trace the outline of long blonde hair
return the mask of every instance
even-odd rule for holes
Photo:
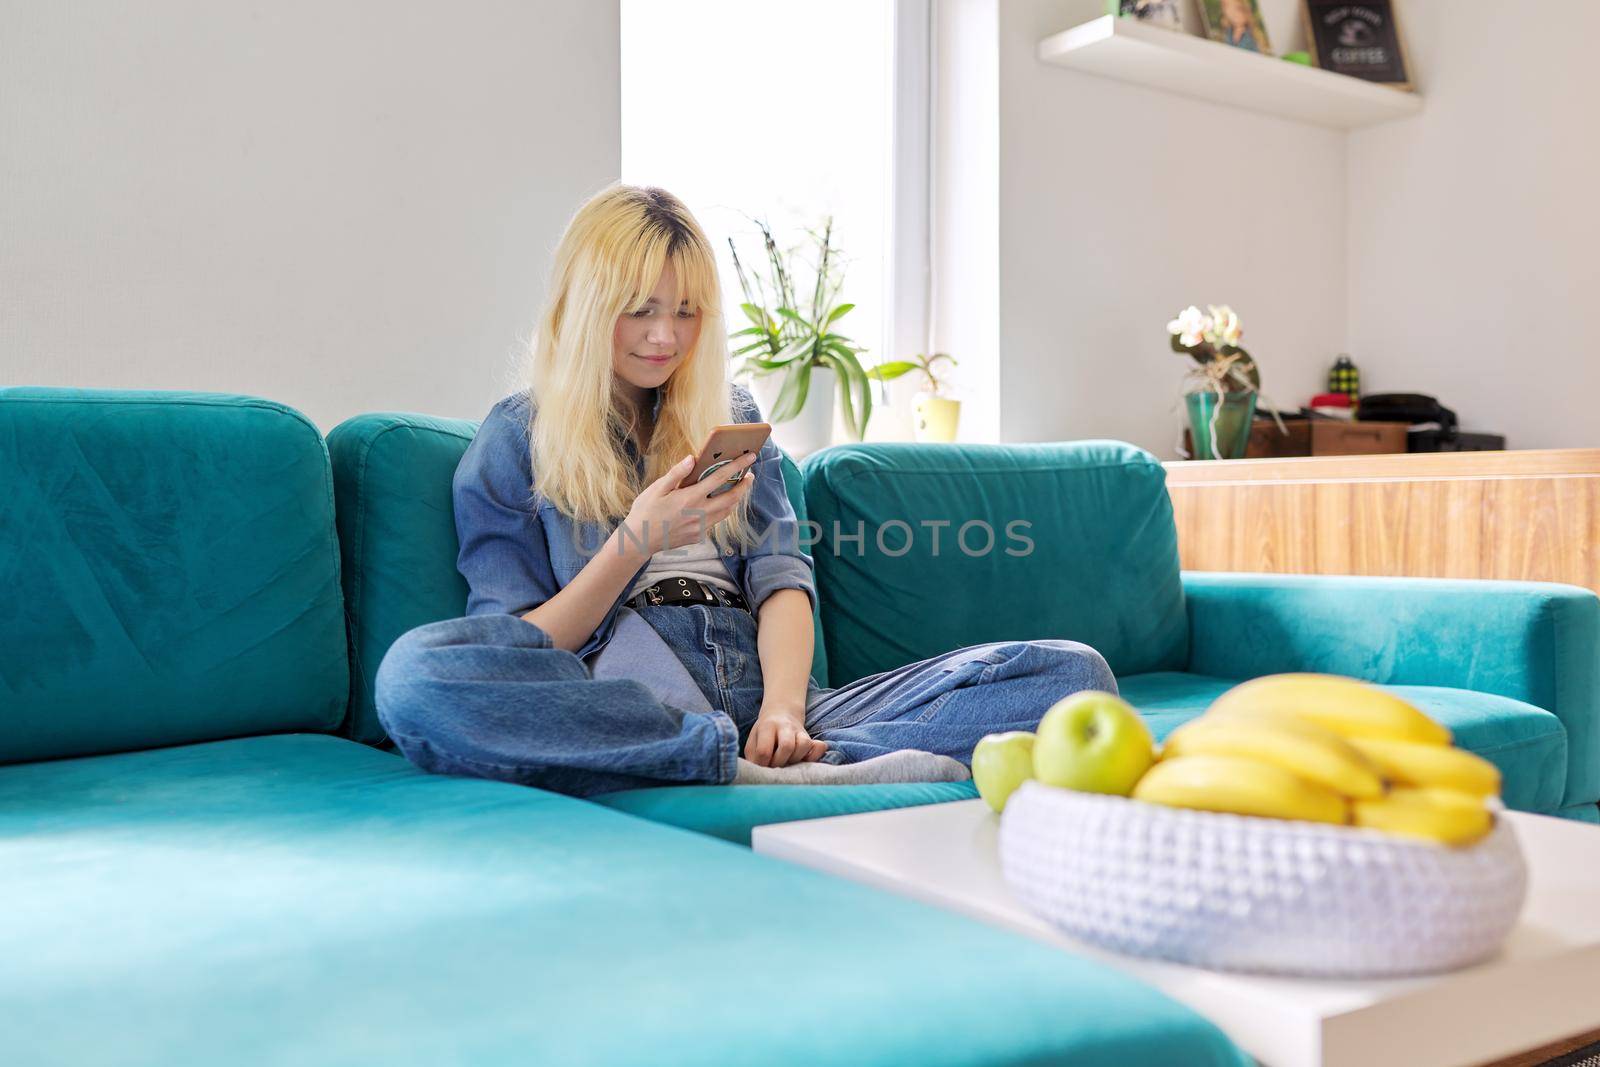
[[[695,218],[677,198],[658,188],[613,184],[582,204],[570,222],[556,250],[547,304],[532,345],[529,436],[535,491],[575,520],[613,527],[622,520],[641,489],[702,444],[713,426],[732,422],[726,334],[713,249]],[[686,299],[701,319],[696,346],[661,388],[661,403],[646,455],[643,481],[620,448],[621,442],[635,430],[629,405],[620,402],[612,364],[614,330],[618,316],[644,307],[669,260],[675,270],[679,290],[669,308]],[[748,499],[712,531],[719,548],[749,540]]]

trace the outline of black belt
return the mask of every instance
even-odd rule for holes
[[[742,595],[690,577],[669,577],[657,582],[646,588],[627,602],[628,606],[636,608],[648,605],[665,605],[712,604],[748,611],[748,604]]]

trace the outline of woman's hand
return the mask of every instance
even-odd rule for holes
[[[622,544],[645,555],[694,543],[704,538],[711,528],[728,516],[750,491],[755,479],[747,474],[732,488],[715,496],[711,495],[734,475],[747,471],[759,455],[752,452],[730,463],[711,478],[681,489],[676,486],[693,470],[694,456],[687,456],[641,492],[634,502],[619,531],[625,533]]]
[[[747,741],[744,758],[761,766],[782,767],[802,762],[816,761],[828,750],[826,742],[811,739],[805,728],[803,713],[764,709],[759,714]]]

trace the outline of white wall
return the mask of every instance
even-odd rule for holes
[[[1331,359],[1346,346],[1346,163],[1344,134],[1119,83],[1039,62],[1037,42],[1103,11],[1099,0],[1004,0],[999,22],[1001,441],[1037,441],[1097,437],[1120,437],[1170,459],[1183,422],[1176,406],[1186,361],[1169,350],[1164,324],[1186,304],[1229,303],[1243,316],[1246,347],[1260,363],[1266,395],[1292,408],[1323,387]],[[1294,5],[1263,4],[1275,50],[1286,51],[1302,42]]]
[[[1515,448],[1595,446],[1595,404],[1600,388],[1594,308],[1600,298],[1600,71],[1592,55],[1600,33],[1600,5],[1587,0],[1558,0],[1533,17],[1523,6],[1446,0],[1406,0],[1404,25],[1411,60],[1427,102],[1416,119],[1352,133],[1349,152],[1349,242],[1350,342],[1368,390],[1432,392],[1459,414],[1464,428],[1504,433]]]
[[[197,0],[125,5],[0,1],[0,384],[199,389],[259,394],[293,404],[326,429],[355,412],[398,408],[478,419],[504,391],[539,308],[550,251],[576,205],[619,173],[618,6],[616,0],[395,4],[369,0],[210,3]]]

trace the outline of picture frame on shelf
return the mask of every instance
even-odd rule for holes
[[[1193,0],[1105,0],[1105,13],[1176,30],[1184,29],[1181,9],[1184,3]]]
[[[1210,39],[1268,56],[1273,54],[1258,0],[1197,0],[1201,20],[1205,33]]]
[[[1363,0],[1358,5],[1338,0],[1302,0],[1302,10],[1306,27],[1307,47],[1315,64],[1323,69],[1407,91],[1414,90],[1399,21],[1397,0]]]

